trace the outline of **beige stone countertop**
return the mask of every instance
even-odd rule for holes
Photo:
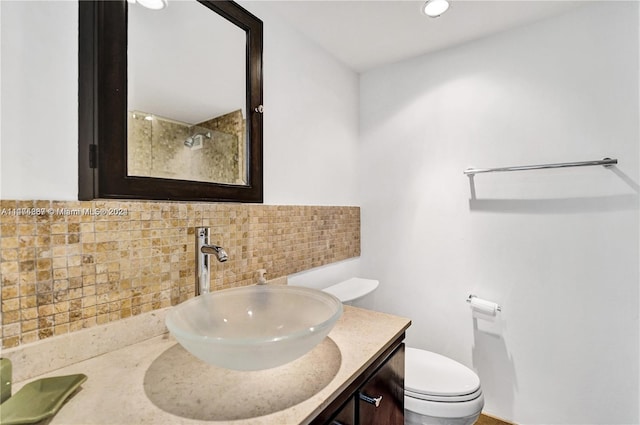
[[[343,315],[327,338],[309,353],[289,364],[268,370],[251,372],[222,369],[203,363],[188,353],[167,333],[14,384],[14,393],[26,383],[43,377],[83,373],[89,378],[51,420],[44,422],[51,425],[104,424],[130,425],[139,424],[217,424],[288,425],[308,423],[332,401],[400,335],[411,325],[409,319],[349,306],[345,306]],[[14,369],[21,366],[14,361]]]

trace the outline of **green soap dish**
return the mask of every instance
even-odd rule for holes
[[[27,384],[23,387],[15,394],[0,405],[0,424],[5,425],[32,424],[54,415],[60,408],[69,395],[75,391],[81,384],[87,380],[87,376],[83,374],[71,375],[40,379]]]

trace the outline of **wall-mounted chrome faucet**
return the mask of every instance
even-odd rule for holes
[[[210,244],[210,228],[206,227],[198,227],[196,230],[196,295],[198,295],[210,292],[210,262],[209,255],[214,255],[219,262],[224,262],[228,260],[228,256],[225,250],[221,247],[216,245]]]

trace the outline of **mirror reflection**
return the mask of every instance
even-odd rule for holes
[[[170,2],[168,7],[159,11],[147,9],[137,4],[130,4],[128,15],[128,94],[127,175],[237,185],[247,185],[246,66],[246,32],[196,1]]]

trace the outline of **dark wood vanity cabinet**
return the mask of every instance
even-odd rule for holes
[[[334,425],[356,425],[356,399],[353,394],[349,399],[349,400],[335,415],[329,422],[329,424]]]
[[[367,381],[360,389],[358,393],[357,414],[359,424],[404,425],[404,344],[401,345],[393,354]]]
[[[404,425],[404,345],[402,341],[405,335],[402,335],[380,356],[341,394],[319,415],[310,423],[314,425]]]

